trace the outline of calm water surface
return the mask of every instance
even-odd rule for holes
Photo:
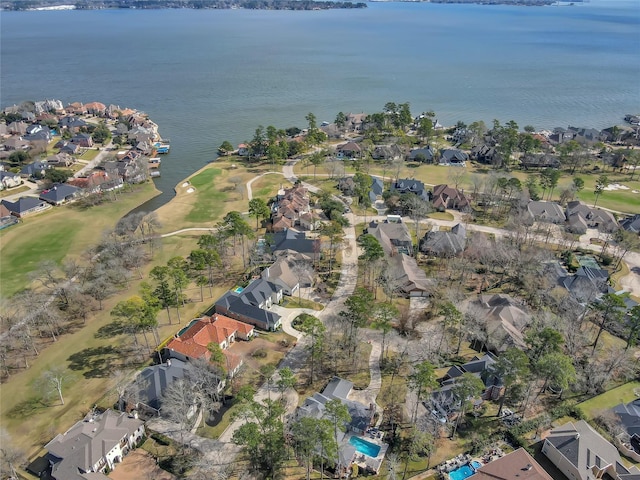
[[[413,113],[433,109],[443,124],[497,119],[542,128],[571,125],[604,127],[621,122],[625,113],[640,113],[640,0],[613,1],[595,0],[586,5],[570,7],[524,7],[398,3],[370,3],[368,9],[303,12],[226,10],[204,10],[0,12],[1,67],[0,102],[4,105],[45,98],[58,98],[64,101],[98,101],[144,110],[160,125],[161,134],[172,141],[172,153],[162,163],[162,178],[155,181],[164,194],[149,206],[154,208],[168,200],[176,183],[215,157],[216,148],[224,139],[236,143],[250,139],[257,125],[304,126],[304,115],[314,111],[319,121],[332,121],[338,111],[380,111],[387,101],[410,102]]]

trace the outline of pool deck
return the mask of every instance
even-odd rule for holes
[[[358,451],[357,450],[351,463],[357,464],[359,468],[372,471],[378,474],[381,467],[387,450],[389,446],[388,444],[381,441],[376,438],[372,438],[365,435],[353,435],[344,438],[348,443],[351,437],[356,437],[381,447],[376,457],[371,457]]]

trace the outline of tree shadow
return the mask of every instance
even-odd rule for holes
[[[37,413],[41,409],[46,408],[48,405],[41,396],[32,396],[24,401],[19,403],[9,411],[9,415],[13,417],[22,418],[26,418],[31,416]]]
[[[109,376],[113,371],[113,365],[121,358],[121,352],[112,346],[101,346],[97,347],[87,348],[79,352],[72,354],[68,359],[70,363],[69,369],[75,371],[84,371],[83,376],[86,378],[97,378]]]
[[[99,328],[99,329],[94,335],[95,338],[110,338],[127,333],[126,329],[126,325],[122,320],[117,320],[110,323]]]

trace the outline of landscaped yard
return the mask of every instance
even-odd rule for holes
[[[640,381],[632,381],[616,388],[610,390],[604,393],[577,405],[588,418],[592,419],[596,417],[606,410],[611,408],[620,403],[627,403],[640,397]]]

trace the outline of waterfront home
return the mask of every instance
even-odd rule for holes
[[[367,118],[367,114],[363,113],[347,113],[346,118],[345,127],[347,131],[356,132],[360,132],[364,130],[364,126]]]
[[[84,105],[85,110],[86,109],[87,114],[92,114],[98,116],[102,116],[104,115],[106,111],[106,107],[103,103],[99,102],[91,102]]]
[[[46,462],[35,462],[28,467],[29,471],[40,478],[49,478],[55,480],[108,480],[107,472],[113,470],[144,436],[145,432],[144,423],[134,415],[107,410],[103,414],[91,412],[81,421],[77,423],[63,434],[59,434],[45,446],[47,453],[45,457]],[[43,465],[37,469],[35,465]]]

